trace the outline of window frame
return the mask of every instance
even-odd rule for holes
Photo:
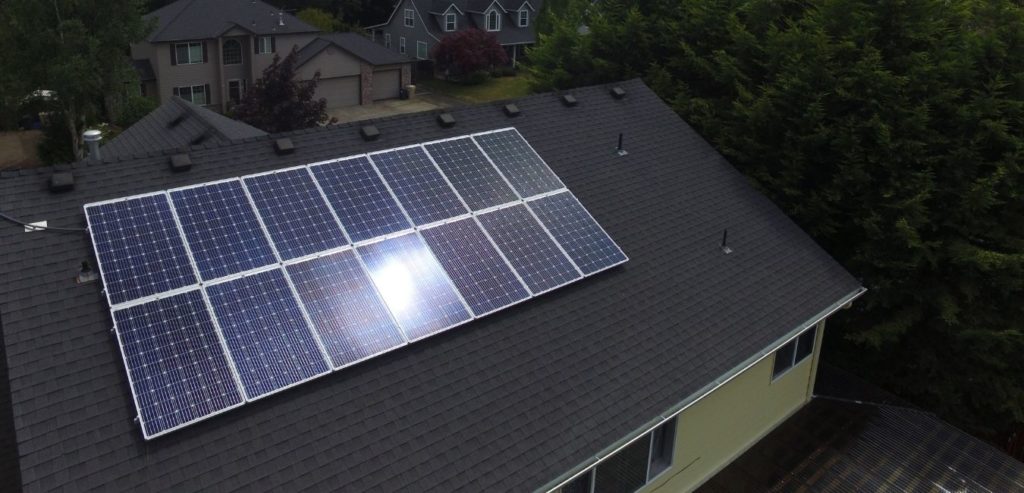
[[[601,460],[559,487],[559,493],[563,492],[565,487],[579,481],[585,481],[589,488],[589,492],[593,493],[597,491],[598,469],[609,460],[641,440],[646,436],[648,440],[647,455],[643,472],[645,480],[635,491],[645,488],[672,470],[675,458],[676,440],[678,433],[678,415],[670,418],[661,423],[656,427],[646,433],[634,438],[631,442],[621,447],[612,454],[601,458]],[[654,447],[658,433],[664,433],[671,438],[671,442],[662,442],[663,446],[667,443],[668,459],[664,466],[652,476],[652,463],[654,459]]]
[[[240,103],[242,99],[244,99],[247,87],[246,79],[230,79],[227,81],[228,93],[228,97],[227,99],[229,104],[236,104]],[[231,94],[232,89],[231,87],[233,83],[237,83],[239,96],[237,100],[233,100]]]
[[[420,41],[416,41],[416,58],[420,60],[425,60],[429,57],[428,46],[426,42]],[[421,46],[423,50],[423,56],[420,56],[420,50]]]
[[[238,65],[243,63],[243,52],[241,42],[236,39],[226,39],[222,45],[221,49],[222,51],[221,56],[223,65]],[[237,61],[228,61],[227,57],[229,53],[228,48],[229,44],[232,46],[237,47]]]
[[[781,346],[773,352],[772,373],[771,383],[775,382],[803,363],[805,361],[813,359],[814,351],[817,341],[817,323],[801,332]],[[779,353],[787,352],[791,349],[792,352],[789,357],[789,362],[781,370],[778,366]],[[809,339],[810,343],[810,351],[799,357],[800,350]],[[804,338],[811,334],[809,338]]]
[[[407,54],[407,47],[406,38],[402,35],[399,40],[399,52],[402,54]]]
[[[266,35],[268,36],[259,36],[257,41],[258,45],[257,54],[272,54],[274,46],[273,40],[273,36]]]
[[[389,33],[384,33],[384,44],[386,48],[391,48],[392,46],[391,34]]]
[[[413,28],[415,27],[415,11],[412,9],[404,9],[403,18],[403,23],[404,27]]]
[[[497,10],[492,9],[485,14],[485,27],[488,32],[496,32],[501,30],[501,17]],[[495,22],[495,26],[492,30],[491,25],[491,21],[493,17]]]
[[[678,416],[674,416],[662,423],[651,431],[650,449],[648,454],[647,481],[645,485],[649,484],[665,473],[671,468],[675,458],[675,440],[678,433],[677,422]],[[662,436],[662,448],[667,448],[667,459],[659,463],[660,469],[652,475],[652,470],[655,464],[655,445],[659,436]]]
[[[175,57],[175,65],[185,65],[200,64],[204,63],[202,52],[203,51],[202,42],[186,42],[182,43],[174,43]],[[197,47],[199,51],[199,55],[198,60],[193,60],[192,55],[193,55],[192,48]],[[184,47],[187,57],[183,59],[180,52],[178,51],[179,47]]]
[[[517,12],[519,13],[518,20],[518,27],[529,27],[529,10],[524,9]]]
[[[446,13],[445,16],[444,32],[453,32],[457,30],[457,17],[455,13]],[[449,25],[451,26],[449,29]]]
[[[172,88],[177,90],[177,96],[193,104],[200,106],[205,106],[210,104],[210,96],[206,90],[206,84],[200,84],[196,85],[178,86]],[[204,103],[199,103],[195,102],[195,94],[198,88],[204,95]],[[182,95],[182,89],[189,89],[189,98],[185,99]]]

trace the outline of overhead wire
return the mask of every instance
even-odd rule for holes
[[[0,218],[8,221],[34,230],[60,232],[64,233],[77,232],[86,232],[87,228],[66,228],[45,226],[35,225],[18,219],[1,212],[0,213]]]

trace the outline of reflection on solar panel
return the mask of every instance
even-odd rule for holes
[[[569,191],[536,199],[528,202],[529,206],[586,276],[626,261],[626,256],[589,213]]]
[[[275,269],[208,286],[207,290],[213,310],[249,399],[257,398],[328,372],[330,368],[324,360],[317,343],[285,278],[280,269]]]
[[[524,198],[564,188],[563,184],[548,166],[515,129],[510,129],[472,136],[474,140],[478,143],[517,191],[520,196]]]
[[[195,290],[112,312],[144,433],[148,439],[207,416],[240,405],[243,399],[200,292]]]
[[[495,168],[488,163],[487,158],[469,137],[443,141],[424,146],[439,167],[469,206],[474,211],[515,201],[517,197]]]
[[[107,295],[111,304],[117,304],[190,285],[197,281],[165,194],[161,193],[128,199],[90,205],[85,207],[86,214]]]
[[[311,166],[311,170],[352,241],[358,242],[407,229],[412,227],[402,210],[366,157],[358,157],[326,164]]]
[[[558,287],[581,277],[576,268],[523,204],[497,210],[478,216],[481,223],[527,284],[534,293],[541,293]]]
[[[410,341],[418,339],[453,327],[471,319],[471,315],[466,309],[445,273],[421,238],[415,232],[358,247],[358,253],[364,261],[370,275],[391,312]]]
[[[307,170],[302,168],[247,177],[243,181],[282,260],[292,259],[347,245],[347,240]]]
[[[144,435],[149,438],[470,321],[625,261],[624,254],[515,129],[504,129],[298,167],[88,205],[85,210]]]
[[[403,336],[353,251],[347,250],[285,267],[336,369],[405,344]]]
[[[370,157],[415,224],[422,225],[445,219],[468,212],[448,184],[421,147],[413,147],[373,154]]]
[[[492,312],[528,298],[530,294],[519,279],[489,240],[483,231],[473,218],[468,218],[459,221],[448,223],[422,230],[422,235],[474,313],[479,315]]]
[[[276,259],[239,180],[223,182],[170,191],[170,195],[184,234],[200,274],[204,280],[210,280],[272,264]]]

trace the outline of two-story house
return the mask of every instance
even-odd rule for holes
[[[411,73],[407,58],[383,49],[363,37],[325,34],[295,17],[258,0],[179,0],[144,16],[156,20],[156,27],[144,41],[130,46],[133,63],[140,76],[142,94],[165,102],[173,96],[222,112],[241,99],[245,92],[272,62],[275,55],[286,56],[294,49],[300,51],[298,77],[310,79],[317,70],[322,74],[317,96],[327,99],[329,107],[367,104],[376,99],[398,97],[400,87],[410,83]],[[379,81],[374,88],[374,74]]]
[[[367,28],[373,40],[401,54],[408,54],[420,60],[432,59],[432,49],[445,35],[474,27],[494,34],[498,41],[505,49],[513,66],[523,56],[526,47],[537,42],[534,24],[543,0],[399,0],[387,21]]]

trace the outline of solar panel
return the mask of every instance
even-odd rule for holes
[[[576,268],[542,227],[530,213],[525,206],[520,204],[486,213],[478,216],[480,222],[533,293],[538,294],[558,287],[581,277]]]
[[[422,230],[422,236],[475,314],[480,315],[492,312],[528,298],[531,295],[474,219],[468,218]]]
[[[151,195],[85,206],[85,209],[93,244],[99,263],[106,292],[111,304],[118,304],[187,286],[198,282],[165,194],[160,193]]]
[[[207,286],[206,290],[216,318],[249,399],[261,397],[330,371],[330,366],[325,362],[317,343],[281,270],[276,268],[233,280]]]
[[[564,188],[563,184],[550,168],[515,129],[508,129],[473,136],[474,139],[523,198],[532,196]]]
[[[422,148],[417,146],[378,153],[369,155],[371,159],[397,197],[399,201],[416,225],[422,225],[464,214],[468,212],[452,189],[438,171]]]
[[[347,240],[324,199],[306,168],[296,169],[252,176],[242,179],[282,260],[292,259],[347,245]]]
[[[170,196],[200,274],[204,280],[210,280],[268,265],[277,261],[239,180],[232,180],[171,191]]]
[[[347,250],[285,267],[335,368],[339,368],[405,344],[402,334],[353,251]]]
[[[409,340],[416,340],[458,325],[472,318],[453,288],[445,272],[417,233],[410,233],[401,236],[361,246],[356,249],[365,263],[370,276],[388,307]]]
[[[511,202],[517,200],[517,196],[472,140],[467,137],[423,145],[445,175],[472,210],[479,210]]]
[[[117,333],[144,434],[148,438],[154,437],[203,418],[242,404],[243,397],[208,312],[200,291],[195,290],[114,311],[113,315]]]
[[[412,227],[399,206],[367,158],[361,156],[355,158],[309,167],[353,242],[358,242],[407,229]]]
[[[529,201],[528,205],[540,219],[585,275],[591,274],[624,262],[628,259],[618,246],[572,194],[568,191]]]

